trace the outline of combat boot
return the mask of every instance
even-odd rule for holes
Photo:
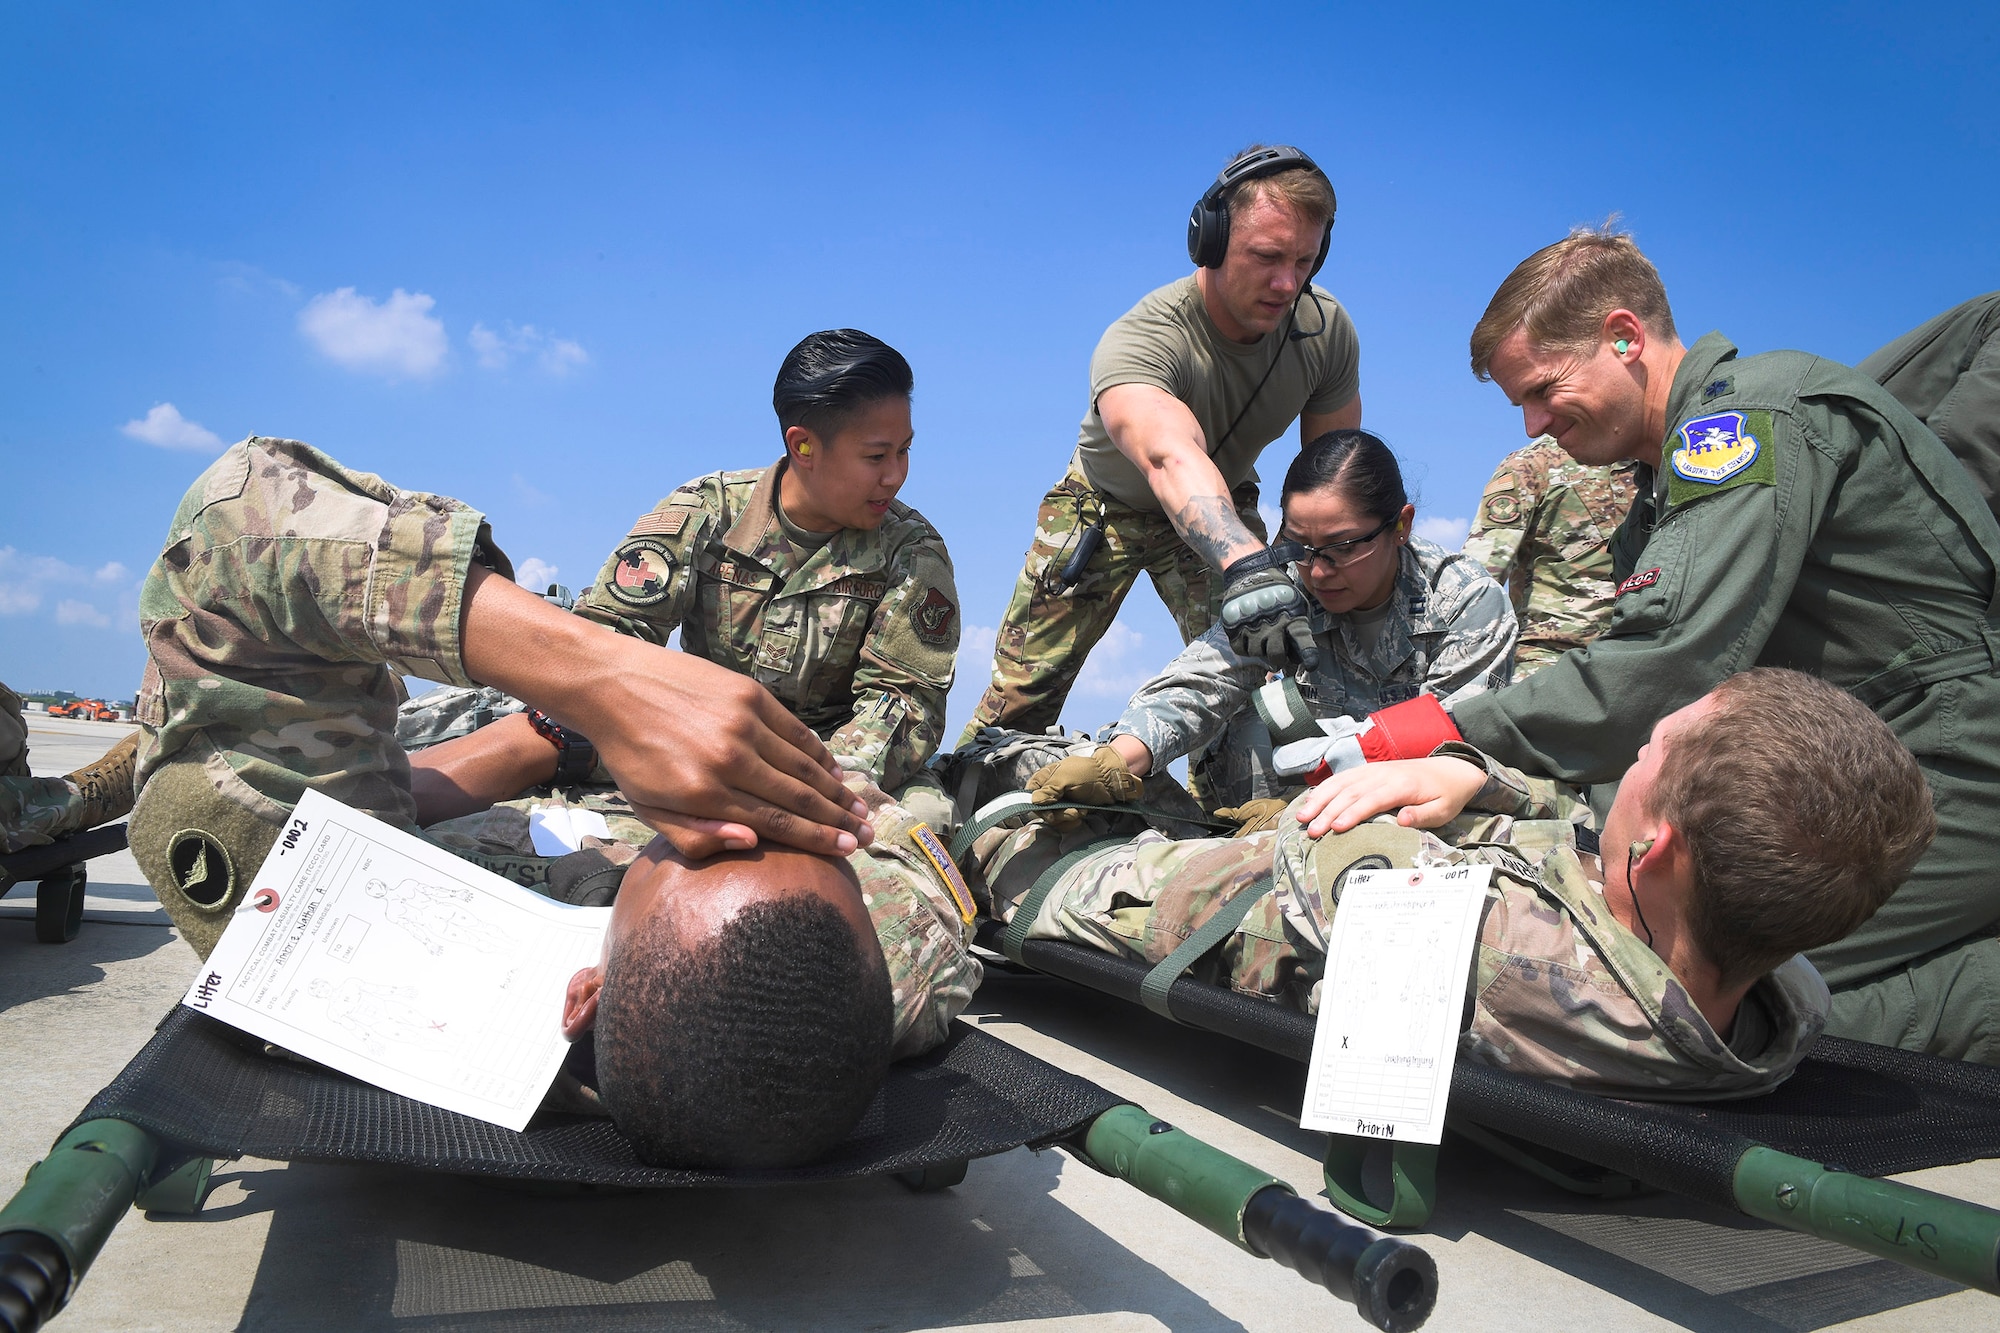
[[[83,803],[74,828],[79,831],[122,817],[131,812],[135,799],[135,766],[139,734],[134,730],[97,761],[66,775],[66,781],[74,784],[81,794]]]

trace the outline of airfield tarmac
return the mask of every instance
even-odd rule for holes
[[[751,1190],[696,1190],[602,1197],[544,1197],[422,1172],[242,1160],[217,1164],[214,1190],[199,1217],[132,1216],[118,1228],[55,1330],[160,1330],[466,1330],[1030,1329],[1048,1333],[1367,1328],[1349,1306],[1058,1152],[1018,1151],[974,1163],[958,1188],[921,1197],[886,1179]],[[1604,1203],[1577,1198],[1449,1137],[1440,1167],[1441,1209],[1421,1241],[1441,1270],[1434,1330],[1669,1329],[1803,1333],[1817,1329],[1978,1330],[2000,1323],[2000,1302],[1951,1283],[1665,1194]],[[0,1121],[0,1180],[16,1181],[141,1045],[185,989],[195,965],[127,852],[92,861],[84,929],[66,946],[34,941],[32,885],[0,900],[0,1043],[10,1110]],[[1176,1025],[1054,979],[990,975],[967,1016],[995,1035],[1126,1096],[1193,1133],[1317,1196],[1319,1137],[1296,1127],[1304,1070],[1295,1063]],[[130,728],[30,715],[30,760],[38,774],[65,773],[99,755]],[[1901,1180],[2000,1207],[2000,1160],[1901,1176]]]

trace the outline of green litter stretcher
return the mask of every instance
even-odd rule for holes
[[[2000,1295],[2000,1211],[1876,1177],[2000,1155],[2000,1069],[1826,1037],[1786,1084],[1764,1096],[1711,1103],[1648,1103],[1595,1096],[1464,1060],[1456,1064],[1446,1127],[1517,1164],[1579,1193],[1615,1196],[1651,1187],[1678,1193]],[[1164,1012],[1173,1021],[1228,1036],[1303,1062],[1310,1057],[1315,1022],[1304,1014],[1183,975],[1192,959],[1179,959],[1175,975],[1077,944],[1015,938],[990,920],[981,924],[980,943],[1018,965]],[[1437,1191],[1435,1147],[1331,1135],[1323,1179],[1335,1206],[1375,1226],[1420,1228],[1432,1214]],[[1366,1157],[1389,1150],[1390,1198],[1369,1198],[1361,1180]]]
[[[37,1330],[67,1303],[109,1235],[132,1207],[177,1214],[200,1210],[214,1159],[236,1157],[387,1164],[490,1178],[629,1187],[753,1186],[889,1174],[918,1190],[948,1189],[964,1180],[969,1160],[1017,1148],[1060,1146],[1094,1168],[1120,1178],[1251,1254],[1273,1259],[1353,1305],[1368,1324],[1391,1333],[1421,1327],[1436,1302],[1437,1269],[1426,1251],[1301,1198],[1284,1182],[1183,1132],[1103,1089],[960,1022],[939,1049],[896,1066],[855,1132],[829,1155],[804,1167],[785,1171],[727,1172],[654,1168],[641,1163],[608,1120],[547,1114],[519,1133],[398,1096],[320,1067],[265,1055],[259,1042],[194,1011],[178,1006],[118,1078],[92,1101],[0,1213],[0,1333]]]
[[[35,881],[36,887],[35,937],[43,943],[67,943],[79,933],[85,904],[88,860],[124,849],[127,845],[125,823],[103,825],[53,842],[0,856],[0,897],[19,884]]]

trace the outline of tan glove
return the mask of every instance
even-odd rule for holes
[[[1130,772],[1124,760],[1112,746],[1102,745],[1091,755],[1072,755],[1030,776],[1027,787],[1035,805],[1059,805],[1070,802],[1093,805],[1119,804],[1135,800],[1141,792],[1143,782]],[[1048,822],[1055,828],[1066,830],[1080,824],[1084,811],[1066,810],[1049,815]]]
[[[1281,817],[1290,805],[1288,801],[1276,798],[1259,798],[1237,807],[1221,808],[1213,811],[1217,819],[1239,822],[1239,826],[1232,837],[1243,837],[1281,827]]]

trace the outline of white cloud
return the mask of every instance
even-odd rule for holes
[[[101,628],[108,627],[111,623],[110,617],[90,604],[74,599],[65,599],[56,606],[56,620],[59,625],[85,624]]]
[[[558,567],[534,557],[530,557],[517,564],[515,572],[517,585],[539,594],[550,584],[557,582]]]
[[[1115,621],[1089,655],[1072,692],[1076,696],[1114,698],[1122,702],[1155,673],[1164,662],[1144,653],[1145,636],[1129,627],[1122,621]]]
[[[1462,546],[1469,532],[1470,521],[1466,518],[1450,517],[1421,517],[1414,524],[1416,535],[1427,539],[1448,550],[1455,551]]]
[[[298,326],[303,336],[331,360],[350,369],[396,377],[427,378],[443,370],[449,343],[442,322],[430,313],[436,302],[430,295],[397,289],[381,304],[359,294],[352,286],[315,296],[298,314]]]
[[[93,572],[53,557],[24,553],[10,546],[0,546],[0,615],[20,615],[41,609],[47,597],[70,590],[119,584],[129,578],[129,572],[120,562],[109,562]],[[65,596],[55,603],[54,617],[57,624],[108,627],[113,617],[78,597]]]
[[[1282,511],[1280,507],[1261,502],[1258,506],[1258,512],[1264,523],[1271,539],[1275,539],[1282,525]]]
[[[587,363],[589,358],[584,348],[574,340],[555,337],[531,325],[516,325],[509,321],[504,324],[504,331],[498,332],[476,322],[468,335],[468,343],[482,369],[504,370],[518,357],[533,357],[545,373],[560,377]]]
[[[120,429],[126,436],[157,447],[175,449],[218,451],[224,446],[221,438],[198,423],[186,419],[171,402],[153,405],[144,418],[128,421]]]
[[[996,627],[962,623],[955,679],[946,704],[948,721],[944,744],[952,745],[978,705],[990,682],[993,652],[997,635]]]

